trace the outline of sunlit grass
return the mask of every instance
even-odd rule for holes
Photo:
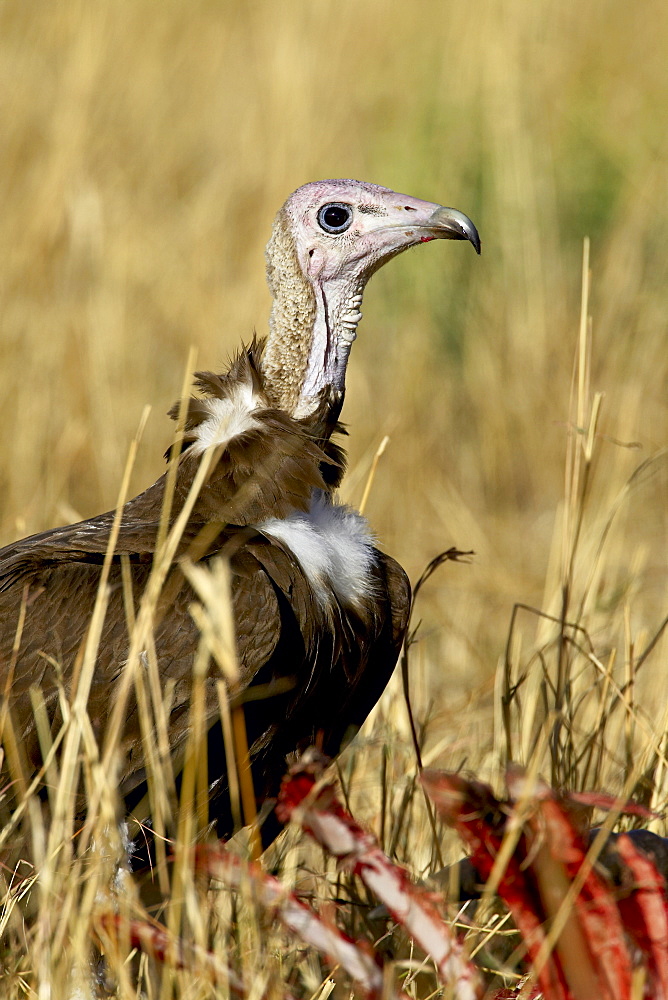
[[[619,0],[577,7],[545,1],[405,5],[392,1],[233,4],[71,3],[53,5],[7,0],[0,10],[0,83],[3,95],[0,251],[0,541],[113,508],[131,442],[146,403],[152,408],[132,473],[131,493],[158,477],[171,431],[165,412],[178,395],[191,346],[200,368],[219,368],[239,342],[265,330],[269,307],[262,257],[274,212],[294,187],[319,177],[354,176],[456,206],[471,215],[483,235],[483,257],[456,243],[423,247],[393,262],[372,281],[352,359],[344,418],[349,427],[350,470],[343,497],[359,504],[377,445],[388,434],[366,510],[383,546],[404,564],[414,580],[432,556],[452,545],[476,552],[469,564],[447,564],[426,584],[418,606],[420,640],[411,652],[411,691],[428,764],[469,770],[499,785],[507,753],[526,763],[543,732],[546,778],[616,792],[642,763],[637,792],[658,810],[665,804],[665,639],[642,661],[666,614],[667,378],[668,203],[665,196],[668,12],[658,3],[645,18]],[[83,752],[98,792],[91,830],[100,861],[70,845],[74,868],[47,854],[49,834],[33,801],[20,821],[45,872],[31,900],[10,898],[1,917],[3,996],[69,995],[73,967],[87,981],[91,929],[119,847],[113,840],[114,786],[87,743]],[[414,790],[415,760],[398,676],[340,769],[352,808],[417,876],[439,864],[422,799]],[[185,871],[167,926],[237,962],[248,976],[260,968],[274,996],[288,977],[297,995],[318,995],[326,968],[254,911],[229,924],[229,898],[205,892]],[[333,864],[289,833],[277,863],[285,877],[323,900],[343,896]],[[177,973],[174,996],[210,996],[212,987]],[[351,906],[344,917],[356,933],[374,939],[364,907]],[[590,293],[581,320],[582,246],[590,236]],[[578,626],[575,630],[529,611],[519,612],[509,641],[512,606],[518,601]],[[132,997],[122,949],[109,964]],[[393,939],[386,949],[399,959],[412,958],[408,943]],[[409,988],[425,998],[435,985],[429,973]],[[452,834],[444,834],[443,860],[460,856]],[[155,970],[151,996],[170,995]]]

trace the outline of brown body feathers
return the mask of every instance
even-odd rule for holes
[[[177,561],[207,524],[215,527],[203,560],[222,554],[230,558],[234,615],[242,689],[258,685],[279,692],[247,703],[245,714],[259,800],[275,795],[288,755],[318,740],[327,754],[336,755],[344,738],[359,727],[383,690],[396,661],[406,625],[410,591],[404,574],[395,562],[374,549],[367,594],[349,603],[331,588],[323,596],[288,546],[272,537],[262,526],[311,509],[313,490],[327,494],[343,473],[343,453],[328,438],[335,426],[324,409],[308,420],[297,420],[268,404],[257,362],[259,347],[255,345],[236,359],[227,375],[199,374],[197,383],[207,396],[191,399],[172,501],[171,522],[177,517],[190,490],[201,456],[199,432],[206,421],[215,422],[217,403],[233,405],[240,392],[252,396],[256,407],[245,418],[252,426],[224,442],[224,430],[210,474],[198,496],[179,545]],[[110,513],[25,539],[0,550],[0,662],[8,693],[8,716],[30,770],[38,770],[43,760],[30,695],[31,685],[39,686],[49,707],[52,737],[62,725],[60,690],[69,698],[74,663],[89,624],[114,514]],[[114,689],[128,656],[129,636],[121,575],[122,556],[129,563],[136,608],[152,568],[167,475],[125,505],[110,575],[110,594],[87,708],[96,737],[102,741]],[[168,736],[176,761],[188,735],[188,714],[193,662],[200,634],[188,609],[195,595],[181,572],[154,637],[161,680],[174,685]],[[211,728],[209,762],[212,810],[221,834],[231,832],[225,764],[216,691],[219,670],[212,664],[207,682],[207,721]],[[143,793],[146,774],[137,704],[131,697],[124,727],[120,791],[132,805]],[[13,649],[23,606],[26,612],[18,649]]]

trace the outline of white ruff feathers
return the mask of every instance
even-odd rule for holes
[[[210,416],[196,428],[196,439],[191,446],[192,454],[203,454],[208,447],[227,444],[231,439],[261,425],[252,417],[252,411],[263,405],[254,395],[250,385],[242,384],[235,387],[228,398],[211,398],[201,401],[210,412]]]
[[[374,540],[366,520],[360,513],[347,506],[333,504],[321,491],[315,491],[309,513],[296,512],[284,519],[271,518],[257,526],[260,530],[281,542],[293,553],[314,590],[325,601],[330,587],[339,599],[348,604],[357,604],[374,591],[374,581],[371,571],[375,561]]]
[[[327,602],[329,592],[333,591],[337,598],[348,605],[356,605],[373,594],[374,582],[372,571],[375,560],[374,539],[365,518],[352,508],[333,503],[327,494],[315,489],[309,512],[294,512],[285,519],[271,518],[257,525],[258,529],[280,542],[295,556],[314,591],[323,602]],[[251,385],[242,384],[235,387],[228,398],[211,398],[203,401],[210,414],[196,429],[196,438],[191,447],[193,454],[202,454],[208,447],[226,444],[235,437],[262,425],[253,416],[253,411],[267,404],[254,396]]]

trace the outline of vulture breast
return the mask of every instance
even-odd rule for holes
[[[308,512],[295,512],[283,519],[270,518],[258,526],[265,534],[283,543],[295,557],[310,585],[324,604],[333,599],[351,607],[360,607],[365,599],[373,598],[377,584],[373,574],[377,554],[366,518],[352,508],[334,503],[328,495],[321,491],[314,491]]]

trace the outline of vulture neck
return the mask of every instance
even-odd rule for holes
[[[261,364],[265,390],[274,404],[298,419],[308,417],[318,410],[325,391],[333,406],[340,410],[345,390],[345,376],[350,350],[361,315],[360,309],[365,282],[361,276],[335,278],[325,282],[311,281],[305,277],[289,227],[288,220],[279,213],[267,249],[267,277],[273,300],[270,322],[270,333]]]

